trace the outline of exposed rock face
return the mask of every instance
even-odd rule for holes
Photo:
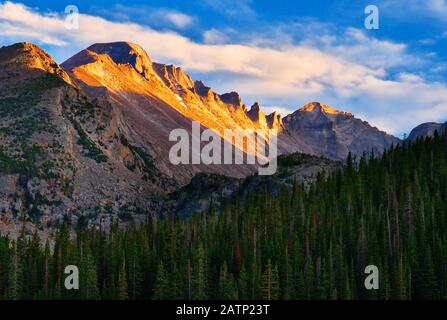
[[[194,87],[194,83],[192,79],[179,67],[172,65],[168,65],[153,63],[153,68],[157,74],[171,90],[186,88],[190,89]]]
[[[305,153],[325,156],[331,159],[340,160],[344,160],[349,152],[359,156],[364,152],[369,152],[374,151],[377,155],[393,144],[398,144],[400,140],[377,129],[369,125],[368,123],[354,117],[352,114],[335,110],[328,106],[317,102],[312,102],[292,114],[287,116],[283,119],[284,125],[292,136],[301,141],[306,148]]]
[[[266,117],[266,120],[268,125],[270,129],[274,129],[279,131],[278,132],[282,131],[283,127],[283,120],[281,115],[275,111]]]
[[[16,220],[28,223],[39,221],[42,226],[50,226],[68,217],[75,225],[78,217],[84,215],[96,222],[126,211],[134,213],[137,220],[140,213],[157,211],[157,197],[172,183],[154,166],[153,159],[145,151],[132,144],[118,111],[105,101],[91,100],[79,90],[67,73],[39,48],[30,44],[18,44],[13,46],[0,48],[0,136],[0,222],[12,225],[3,232],[14,232]]]
[[[222,137],[224,129],[275,129],[278,133],[278,155],[298,152],[324,156],[336,160],[344,159],[350,150],[356,155],[370,151],[380,152],[399,140],[371,126],[348,113],[340,112],[320,103],[311,103],[283,119],[276,112],[266,116],[256,102],[248,112],[238,93],[234,92],[219,95],[201,81],[194,82],[181,68],[152,62],[147,53],[137,45],[124,42],[91,45],[62,64],[62,68],[37,46],[25,43],[0,48],[0,226],[0,233],[6,222],[11,223],[24,215],[27,221],[38,221],[49,226],[67,216],[75,223],[79,216],[86,215],[91,220],[109,219],[111,215],[130,214],[141,220],[148,213],[162,214],[160,201],[165,195],[190,181],[196,173],[206,172],[240,178],[255,172],[257,167],[253,165],[172,165],[169,159],[169,152],[175,141],[170,141],[169,136],[174,129],[184,129],[191,135],[191,121],[201,121],[201,129],[210,128]]]
[[[186,183],[197,172],[208,171],[231,176],[240,177],[252,172],[256,169],[253,165],[217,166],[194,165],[182,166],[172,165],[169,159],[169,151],[175,142],[171,142],[169,138],[170,133],[176,129],[185,129],[191,134],[191,121],[200,121],[203,128],[211,128],[221,135],[225,128],[236,128],[253,126],[251,121],[242,110],[230,110],[215,92],[201,81],[193,83],[192,79],[179,68],[151,62],[144,50],[132,44],[122,43],[112,43],[90,46],[62,64],[83,90],[92,98],[100,97],[110,102],[113,108],[119,111],[121,124],[129,137],[129,141],[145,150],[155,160],[155,166],[172,179],[179,183]],[[135,69],[133,62],[135,59],[126,58],[121,55],[132,55],[136,51],[139,57],[136,61],[142,61],[140,69]],[[146,70],[141,74],[141,69]]]
[[[262,193],[266,191],[276,196],[281,188],[287,188],[292,189],[295,182],[302,183],[305,187],[309,187],[316,181],[318,174],[324,172],[328,175],[342,166],[340,162],[298,153],[293,154],[284,155],[278,156],[278,169],[277,173],[271,176],[250,176],[243,179],[238,179],[212,174],[207,174],[201,173],[195,176],[189,183],[170,195],[171,201],[166,202],[166,210],[175,212],[180,215],[187,216],[197,212],[202,212],[208,210],[211,200],[215,207],[219,207],[224,201],[233,198],[243,202],[250,194]]]
[[[147,53],[138,45],[132,43],[126,42],[117,42],[113,43],[100,43],[90,46],[87,50],[100,54],[109,56],[115,64],[122,64],[124,65],[129,64],[139,73],[146,78],[150,76],[153,72],[152,67],[152,62]]]
[[[19,43],[9,46],[1,47],[0,58],[2,65],[1,74],[0,72],[1,79],[0,86],[11,85],[9,86],[17,85],[22,81],[35,78],[43,73],[54,74],[69,84],[74,85],[72,81],[65,71],[45,52],[40,48],[34,44],[23,42],[25,43]]]
[[[225,103],[234,106],[234,108],[242,108],[243,104],[242,105],[242,100],[240,96],[237,92],[230,92],[232,93],[227,93],[220,95],[220,99]]]
[[[153,157],[158,156],[161,162],[166,159],[168,147],[159,144],[163,141],[167,141],[167,132],[178,127],[185,128],[191,120],[200,121],[204,128],[211,128],[222,135],[224,129],[276,129],[279,134],[278,148],[280,153],[301,152],[317,155],[322,155],[335,160],[344,159],[350,151],[357,155],[374,150],[377,154],[399,140],[371,126],[348,113],[337,111],[326,105],[315,102],[305,106],[298,111],[282,119],[280,115],[275,113],[267,117],[256,102],[248,112],[238,93],[234,92],[219,95],[201,81],[194,81],[180,68],[152,62],[144,50],[135,44],[117,43],[94,45],[76,55],[63,64],[81,87],[92,97],[104,96],[121,109],[125,122],[133,122],[133,136]],[[193,167],[177,173],[186,181],[196,172],[207,171],[241,177],[252,169],[241,167],[229,169]],[[160,163],[165,169],[173,174],[177,168],[170,168],[169,163]],[[142,121],[145,117],[141,115],[145,111],[150,111],[151,117]],[[154,122],[150,129],[146,128],[149,122]],[[143,134],[145,141],[136,137]],[[134,122],[141,122],[139,128]],[[87,55],[90,59],[80,58]],[[135,69],[135,64],[141,67]]]
[[[430,122],[428,123],[424,123],[416,127],[412,130],[410,134],[407,138],[408,141],[414,141],[418,139],[419,138],[428,137],[432,137],[437,130],[438,134],[442,134],[445,130],[447,126],[447,124],[445,123],[440,123]]]
[[[251,108],[250,111],[247,112],[248,117],[255,123],[257,127],[263,128],[267,128],[267,122],[265,114],[261,111],[260,106],[258,102],[255,102]]]

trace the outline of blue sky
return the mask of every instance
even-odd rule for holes
[[[143,46],[155,61],[180,65],[195,79],[202,79],[218,92],[239,91],[248,106],[258,100],[265,111],[279,110],[284,115],[297,109],[309,101],[320,101],[339,109],[351,112],[381,129],[400,136],[422,121],[447,121],[447,0],[355,0],[327,0],[303,1],[283,0],[269,1],[259,0],[121,1],[112,0],[80,1],[42,0],[0,1],[0,46],[20,41],[29,41],[39,44],[60,62],[93,43],[123,40],[133,41]],[[64,10],[67,5],[76,5],[81,13],[79,30],[68,30],[63,27]],[[380,30],[364,29],[365,7],[370,4],[377,5],[380,11]]]

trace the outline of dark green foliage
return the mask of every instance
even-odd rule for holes
[[[283,167],[299,166],[298,165],[309,163],[307,162],[311,161],[315,161],[315,159],[318,159],[317,157],[305,154],[299,153],[293,153],[295,154],[280,155],[277,160],[277,162],[278,166]],[[319,158],[322,160],[324,160],[324,158]]]
[[[160,262],[157,272],[156,280],[154,285],[153,298],[155,300],[163,300],[171,298],[171,297],[168,274],[167,274],[162,262]]]
[[[0,237],[0,297],[12,299],[54,298],[73,299],[377,299],[442,299],[447,297],[447,156],[447,134],[441,137],[437,135],[432,139],[419,140],[412,144],[404,144],[386,152],[381,158],[348,159],[348,164],[328,177],[321,176],[317,183],[308,190],[297,183],[292,190],[283,189],[275,196],[258,192],[249,196],[243,204],[238,202],[184,219],[173,217],[158,219],[154,218],[136,228],[132,223],[125,230],[114,223],[108,232],[101,229],[80,230],[76,240],[70,240],[67,226],[62,226],[57,234],[53,250],[39,244],[37,239],[20,238],[15,241]],[[81,267],[81,289],[76,292],[65,290],[63,268],[70,263]],[[377,265],[380,273],[379,290],[364,290],[365,270],[366,265]]]
[[[121,135],[120,138],[121,143],[129,149],[135,157],[139,159],[142,163],[141,168],[145,175],[143,177],[147,180],[154,177],[155,176],[159,175],[159,173],[153,162],[152,158],[141,148],[133,145],[129,143],[129,142],[124,135]],[[128,167],[129,170],[133,171],[137,168],[133,167]]]
[[[31,137],[34,133],[45,132],[56,134],[57,130],[51,125],[49,108],[44,103],[43,98],[46,91],[63,86],[65,82],[57,76],[52,74],[45,74],[35,79],[25,81],[17,87],[4,87],[0,94],[0,119],[5,122],[5,126],[0,126],[0,133],[5,135],[14,137],[12,143],[19,144],[23,143]]]
[[[44,93],[48,90],[62,86],[64,82],[58,76],[50,74],[46,74],[32,80],[26,80],[17,87],[3,87],[0,91],[0,138],[4,144],[0,148],[0,173],[13,174],[22,174],[30,177],[37,175],[37,169],[35,165],[35,158],[41,150],[41,147],[29,143],[29,139],[35,134],[44,132],[53,134],[57,133],[55,128],[51,125],[49,107],[45,105],[44,98]]]
[[[132,154],[134,159],[134,161],[130,163],[125,163],[127,169],[134,172],[138,169],[141,173],[144,180],[149,181],[165,189],[174,187],[177,185],[174,179],[162,174],[155,165],[154,160],[144,149],[135,145],[131,144],[128,140],[124,135],[120,135],[120,141],[123,146],[127,147]]]
[[[25,145],[21,147],[23,151],[20,156],[12,156],[5,152],[3,147],[0,145],[0,173],[9,174],[25,174],[29,176],[33,176],[37,173],[37,169],[34,163],[36,155],[40,152],[40,147],[36,146],[29,147]]]
[[[108,162],[107,161],[108,158],[104,154],[89,137],[81,126],[74,118],[70,118],[70,120],[78,133],[79,137],[78,142],[78,144],[82,146],[85,151],[85,156],[86,156],[94,160],[98,163]]]

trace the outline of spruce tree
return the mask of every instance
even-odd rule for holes
[[[279,287],[279,279],[277,267],[273,267],[271,262],[269,258],[265,271],[262,278],[263,282],[262,289],[262,294],[263,292],[262,298],[265,300],[275,300],[279,299],[280,292]]]

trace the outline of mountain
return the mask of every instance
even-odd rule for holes
[[[283,120],[281,116],[278,112],[274,111],[274,112],[267,116],[266,119],[267,122],[269,127],[276,130],[281,131],[283,130]]]
[[[219,94],[200,80],[195,81],[179,67],[153,62],[147,53],[138,45],[126,42],[116,42],[93,45],[70,58],[60,66],[40,48],[32,44],[22,43],[0,48],[0,143],[0,233],[4,229],[18,231],[10,226],[20,219],[30,226],[34,223],[50,226],[69,218],[75,225],[79,220],[95,223],[117,216],[131,216],[138,221],[146,218],[147,214],[163,214],[165,197],[188,183],[197,174],[203,172],[240,179],[256,172],[257,165],[207,165],[201,164],[173,165],[169,159],[169,152],[174,142],[168,138],[174,129],[184,129],[191,135],[193,121],[201,121],[201,130],[210,129],[222,137],[224,129],[277,131],[278,137],[278,154],[303,153],[320,156],[335,160],[344,160],[349,151],[357,155],[373,150],[378,153],[399,141],[349,114],[335,110],[326,105],[314,102],[283,118],[278,113],[264,114],[259,103],[255,103],[249,110],[237,92]],[[239,147],[249,152],[243,145]]]
[[[138,45],[126,42],[115,43],[96,44],[82,51],[62,64],[79,86],[92,97],[103,96],[121,109],[126,121],[131,122],[134,129],[133,135],[140,145],[144,145],[161,159],[166,159],[167,147],[160,144],[169,131],[175,128],[187,128],[191,120],[200,121],[204,128],[210,128],[222,135],[224,129],[275,129],[279,131],[278,153],[302,152],[338,160],[344,159],[350,151],[357,155],[373,150],[378,153],[400,141],[347,113],[336,111],[328,106],[317,103],[311,103],[282,119],[277,112],[266,116],[262,111],[260,104],[255,102],[249,111],[238,93],[234,92],[222,94],[218,94],[201,81],[194,81],[179,67],[152,62],[146,52]],[[245,176],[250,169],[238,167],[236,171],[224,171],[227,169],[217,167],[211,171],[238,177]],[[185,175],[183,181],[188,180],[192,175],[190,171],[183,169],[176,174]],[[163,166],[175,172],[175,168],[170,168],[169,164],[159,160]],[[192,173],[211,169],[209,168],[197,167]],[[151,127],[146,126],[148,122],[153,122]],[[150,111],[150,117],[144,115]]]
[[[13,234],[19,231],[14,222],[20,220],[31,229],[33,222],[43,226],[51,226],[69,217],[75,225],[78,217],[84,215],[94,222],[110,218],[112,214],[132,212],[138,221],[140,212],[144,218],[148,212],[155,212],[161,194],[174,183],[154,166],[154,160],[142,149],[130,142],[131,138],[122,122],[119,112],[106,100],[88,98],[66,72],[55,63],[43,50],[29,43],[19,43],[14,45],[0,48],[0,141],[0,233],[4,229]]]
[[[225,129],[255,128],[253,122],[248,118],[237,94],[219,95],[200,81],[194,82],[181,68],[152,62],[146,52],[140,46],[126,42],[117,42],[105,44],[96,44],[80,52],[62,64],[77,84],[92,98],[100,98],[109,102],[119,112],[122,125],[130,137],[130,141],[144,149],[155,159],[155,165],[174,180],[185,183],[196,173],[206,171],[237,177],[241,177],[255,171],[255,166],[217,166],[207,167],[202,165],[172,166],[169,160],[169,152],[173,144],[169,139],[170,132],[179,128],[185,129],[191,135],[191,121],[200,121],[202,129],[211,128],[222,136]]]
[[[208,299],[213,300],[266,300],[270,299],[311,300],[441,300],[445,298],[445,285],[447,225],[445,200],[447,196],[447,133],[436,139],[423,139],[390,149],[380,157],[365,159],[360,166],[348,165],[335,167],[332,174],[319,176],[308,188],[287,171],[307,168],[311,171],[331,162],[301,155],[286,156],[279,164],[288,166],[286,173],[266,177],[250,176],[241,184],[231,178],[201,173],[194,178],[189,185],[179,191],[174,200],[182,206],[181,213],[205,207],[204,213],[182,218],[149,219],[145,223],[127,228],[93,228],[70,239],[65,224],[55,230],[53,251],[36,237],[18,241],[0,235],[0,291],[5,299],[39,299],[170,300]],[[79,290],[65,290],[61,275],[64,265],[78,265],[84,277]],[[369,290],[364,283],[378,284],[379,290]],[[235,197],[231,197],[233,190],[248,191]],[[281,180],[292,179],[289,188]],[[204,203],[203,196],[211,197],[212,202]],[[229,193],[231,198],[218,203]]]
[[[8,299],[213,299],[374,300],[441,299],[446,297],[445,256],[447,225],[445,200],[447,196],[447,133],[443,124],[424,124],[414,129],[405,147],[389,148],[400,141],[350,114],[317,102],[310,103],[284,118],[275,112],[266,116],[258,102],[248,109],[237,92],[219,94],[201,81],[195,81],[179,67],[154,63],[141,47],[130,43],[93,44],[60,66],[40,48],[23,42],[0,49],[0,297]],[[215,166],[195,165],[175,166],[168,161],[169,133],[174,129],[191,130],[191,120],[201,120],[203,129],[212,128],[219,135],[224,128],[277,130],[279,137],[278,171],[270,176],[253,175],[256,165]],[[62,271],[66,265],[79,266],[82,274],[80,290],[65,290]],[[365,290],[366,269],[373,265],[379,269],[381,290]],[[343,159],[350,151],[358,156],[364,152],[385,150],[381,157],[367,158],[357,166],[352,158]],[[439,128],[445,133],[436,139],[416,139],[430,135]],[[136,222],[128,228],[121,228],[130,221]],[[121,225],[111,225],[118,217]]]
[[[433,136],[436,131],[440,134],[444,132],[447,125],[447,123],[443,123],[427,122],[429,123],[425,123],[421,124],[413,129],[410,134],[407,138],[408,141],[414,141],[422,137],[429,137]]]
[[[366,122],[356,118],[350,113],[335,110],[329,106],[317,102],[313,102],[306,105],[283,119],[284,125],[290,135],[301,142],[305,149],[300,151],[305,153],[327,157],[336,160],[341,160],[345,159],[349,152],[357,156],[361,156],[365,152],[373,152],[378,155],[391,146],[400,143],[399,139],[375,128],[371,126]]]
[[[194,213],[203,212],[209,209],[211,204],[218,208],[229,202],[239,202],[244,203],[251,195],[267,193],[276,196],[279,194],[281,189],[293,190],[294,184],[299,184],[308,189],[316,182],[319,174],[324,172],[327,176],[337,170],[342,168],[342,163],[319,157],[312,156],[304,154],[295,153],[279,156],[277,161],[278,165],[278,169],[276,173],[270,176],[251,175],[243,179],[231,178],[224,176],[213,174],[202,173],[198,174],[192,178],[190,183],[169,195],[169,199],[166,203],[165,210],[174,212],[178,215],[185,216],[189,216]]]
[[[266,116],[261,110],[258,102],[255,102],[247,113],[248,117],[256,124],[261,128],[268,128]]]

